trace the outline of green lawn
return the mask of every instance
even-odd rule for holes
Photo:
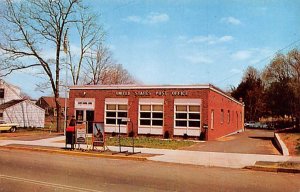
[[[192,141],[176,140],[163,140],[158,138],[146,137],[138,137],[134,139],[135,147],[149,148],[168,149],[178,149],[184,147],[190,146],[196,143]],[[106,138],[106,145],[111,146],[118,146],[118,137],[110,137]],[[132,146],[132,138],[130,137],[121,137],[120,141],[122,146]]]

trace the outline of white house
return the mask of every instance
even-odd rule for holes
[[[22,99],[21,92],[20,88],[17,87],[13,85],[7,83],[1,79],[0,80],[0,104],[3,104],[12,100],[18,100]]]
[[[40,107],[36,105],[31,101],[27,99],[22,99],[21,92],[19,88],[15,86],[11,85],[7,83],[0,79],[0,120],[3,120],[8,123],[17,123],[21,127],[44,127],[45,117],[45,110]]]

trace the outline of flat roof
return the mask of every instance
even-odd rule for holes
[[[218,93],[235,102],[239,104],[244,105],[245,104],[241,103],[231,96],[227,95],[224,91],[211,84],[206,84],[186,85],[139,85],[125,84],[123,85],[81,85],[69,86],[70,91],[71,90],[122,90],[141,89],[209,89]]]

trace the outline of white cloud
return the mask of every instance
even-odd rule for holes
[[[238,19],[231,16],[229,17],[225,17],[221,18],[221,22],[224,23],[235,25],[237,25],[241,24],[241,21]]]
[[[214,44],[224,42],[232,41],[234,38],[232,36],[228,36],[227,34],[227,36],[217,37],[213,35],[210,35],[206,36],[196,36],[186,41],[189,43],[201,43]]]
[[[149,24],[154,24],[161,23],[169,21],[170,18],[169,18],[168,14],[164,13],[151,12],[151,13],[144,17],[134,15],[130,16],[127,17],[123,19],[124,21],[136,23]]]
[[[158,23],[167,22],[169,20],[169,16],[165,13],[150,13],[147,17],[146,22],[153,24]]]
[[[213,63],[213,60],[208,57],[208,56],[198,53],[194,54],[190,54],[183,57],[186,60],[191,63],[196,64],[206,64]]]
[[[123,20],[130,22],[140,23],[142,19],[140,18],[142,17],[136,16],[132,15],[134,16],[129,16],[125,19]]]
[[[241,50],[239,51],[238,51],[232,54],[231,57],[232,59],[237,60],[244,60],[248,59],[252,56],[252,52],[248,50]]]

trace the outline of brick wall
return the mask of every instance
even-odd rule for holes
[[[208,96],[208,100],[209,105],[208,110],[210,122],[209,120],[208,125],[208,140],[212,140],[229,134],[235,132],[244,128],[243,119],[243,109],[242,105],[212,90],[210,90]],[[212,127],[211,115],[212,109],[214,112],[214,127]],[[223,110],[223,122],[222,124],[221,117],[221,110]],[[228,113],[229,111],[230,115],[228,117]]]
[[[135,89],[125,90],[117,89],[113,90],[93,89],[95,90],[87,89],[83,90],[71,89],[70,94],[69,105],[70,109],[68,115],[70,116],[74,115],[74,108],[75,98],[95,98],[95,121],[105,122],[104,121],[105,98],[128,98],[128,117],[131,120],[134,132],[137,133],[138,131],[138,116],[139,98],[159,98],[164,99],[164,121],[163,132],[168,131],[172,137],[173,133],[174,121],[174,99],[180,98],[181,99],[201,99],[202,104],[201,107],[201,128],[203,124],[210,125],[209,117],[211,109],[219,110],[224,107],[224,110],[241,111],[242,107],[238,104],[219,94],[207,88],[208,89],[144,89]],[[216,118],[216,126],[214,130],[208,129],[208,134],[206,139],[211,140],[237,130],[234,123],[236,118],[235,117],[229,126],[220,124],[218,119]],[[147,92],[151,95],[144,96],[136,95],[135,92]],[[172,92],[184,92],[188,95],[172,95]],[[115,92],[129,92],[129,96],[127,95],[119,95]],[[132,129],[130,124],[128,127],[128,132]],[[219,113],[215,113],[215,117],[217,117]],[[161,93],[167,93],[165,94],[159,94]]]

